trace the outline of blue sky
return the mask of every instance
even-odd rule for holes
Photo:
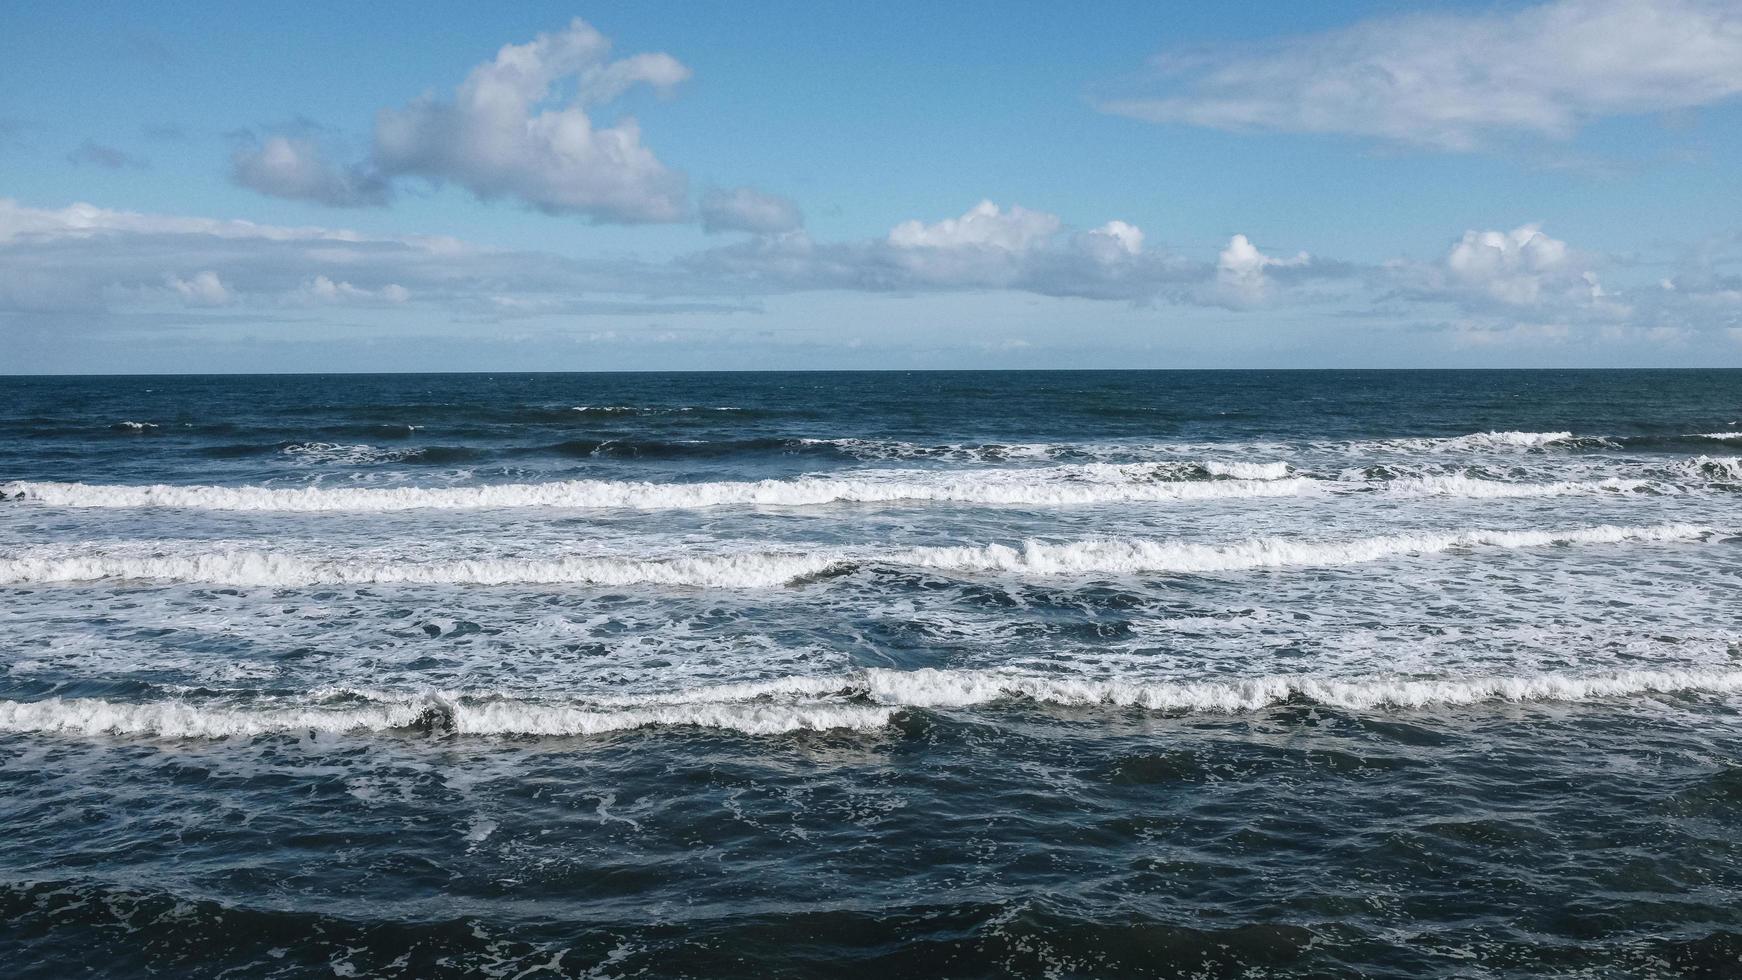
[[[0,18],[0,372],[754,368],[1742,365],[1742,2],[1561,0],[1544,4],[1006,4],[688,3],[11,5]]]

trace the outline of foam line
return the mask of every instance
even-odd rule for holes
[[[1340,678],[1291,675],[1163,681],[1077,678],[984,671],[873,668],[835,677],[802,676],[648,696],[569,702],[430,693],[407,695],[349,693],[347,705],[225,706],[175,700],[132,703],[90,698],[0,701],[0,731],[84,736],[123,735],[183,738],[222,738],[308,732],[353,733],[416,729],[485,736],[574,736],[650,727],[700,727],[760,735],[836,729],[871,730],[886,726],[901,709],[962,709],[1016,699],[1065,706],[1127,707],[1166,712],[1223,714],[1257,711],[1295,699],[1351,711],[1409,710],[1467,706],[1490,702],[1569,701],[1690,692],[1729,694],[1742,692],[1742,670],[1636,670],[1594,674],[1549,674],[1426,679],[1386,676]]]
[[[1391,535],[1333,541],[1266,536],[1228,544],[1137,538],[897,549],[791,553],[773,552],[673,558],[577,557],[544,560],[507,558],[448,561],[370,561],[359,556],[336,561],[285,552],[234,550],[175,555],[98,552],[83,554],[30,554],[0,558],[0,585],[135,579],[271,587],[381,584],[538,585],[547,584],[640,585],[760,589],[791,585],[816,576],[882,566],[930,569],[959,574],[993,573],[1027,577],[1152,574],[1200,574],[1287,567],[1333,567],[1474,548],[1519,549],[1552,546],[1708,541],[1725,533],[1689,523],[1640,527],[1604,525],[1563,530],[1475,530],[1445,533]]]

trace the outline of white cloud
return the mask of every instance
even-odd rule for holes
[[[776,234],[795,230],[803,225],[803,215],[791,200],[747,187],[731,189],[711,189],[701,198],[699,210],[704,232],[738,231],[759,234]]]
[[[1464,320],[1452,325],[1450,333],[1451,346],[1461,349],[1492,347],[1539,347],[1564,345],[1573,338],[1573,330],[1564,323],[1507,322],[1498,324],[1486,321]]]
[[[1235,234],[1217,257],[1214,295],[1225,305],[1240,307],[1254,305],[1267,299],[1274,285],[1266,270],[1300,268],[1306,267],[1312,261],[1307,253],[1301,252],[1290,258],[1278,258],[1261,253],[1244,234]]]
[[[402,304],[410,299],[410,291],[396,283],[389,283],[375,289],[364,288],[342,280],[336,281],[324,275],[317,275],[305,283],[296,294],[296,298],[304,302],[323,304]]]
[[[173,275],[166,277],[167,286],[187,305],[212,307],[227,305],[235,298],[214,271],[205,270],[185,279]]]
[[[1467,230],[1438,261],[1423,263],[1398,260],[1385,265],[1380,281],[1394,286],[1393,296],[1417,303],[1450,306],[1458,318],[1455,329],[1458,346],[1563,342],[1662,345],[1686,336],[1687,330],[1715,328],[1722,320],[1702,305],[1708,294],[1664,288],[1662,281],[1648,277],[1614,290],[1605,286],[1598,271],[1607,264],[1602,256],[1580,250],[1530,224],[1509,231]]]
[[[1100,227],[1084,233],[1079,238],[1080,247],[1103,262],[1118,262],[1122,257],[1138,255],[1142,252],[1144,237],[1143,232],[1136,226],[1120,220],[1112,220]]]
[[[1566,243],[1542,233],[1538,225],[1525,225],[1508,233],[1496,231],[1467,231],[1461,240],[1453,246],[1444,263],[1453,283],[1481,291],[1502,302],[1517,305],[1535,305],[1542,297],[1546,287],[1565,281],[1572,272]],[[1589,283],[1590,272],[1577,273],[1579,281]]]
[[[671,308],[672,304],[648,297],[680,296],[693,300],[705,284],[669,265],[622,260],[579,261],[541,253],[490,250],[439,236],[372,237],[341,229],[263,225],[250,222],[118,211],[81,203],[58,209],[37,209],[0,198],[0,312],[120,314],[147,309],[167,298],[192,305],[271,308],[328,303],[393,306],[413,297],[463,313],[489,309],[488,296],[509,294],[575,313]]]
[[[1507,232],[1467,230],[1440,261],[1428,266],[1403,262],[1393,263],[1388,272],[1414,298],[1451,301],[1468,310],[1506,311],[1519,309],[1554,310],[1613,319],[1629,312],[1628,307],[1606,292],[1596,271],[1597,259],[1574,250],[1567,243],[1544,233],[1538,225],[1528,224]]]
[[[1007,209],[984,200],[961,216],[929,223],[916,219],[899,223],[882,239],[854,242],[818,243],[802,232],[763,237],[689,256],[680,261],[697,274],[762,291],[848,290],[882,292],[1004,289],[1047,295],[1147,302],[1175,287],[1209,277],[1208,267],[1168,254],[1144,250],[1142,229],[1117,219],[1089,231],[1068,232],[1057,215],[1013,205]]]
[[[305,200],[336,207],[385,206],[392,191],[386,179],[363,165],[341,166],[328,159],[320,146],[313,139],[274,135],[259,143],[239,147],[232,156],[231,178],[235,183],[271,196],[296,200]]]
[[[1023,252],[1043,242],[1059,230],[1061,220],[1055,215],[1014,206],[1006,213],[990,200],[983,200],[960,217],[947,219],[928,225],[918,220],[910,220],[897,225],[888,235],[887,242],[898,249],[927,248],[949,249],[981,247],[1013,252]]]
[[[959,295],[963,310],[997,308],[994,294],[1109,300],[1133,304],[1204,304],[1240,310],[1262,305],[1339,303],[1320,312],[1374,313],[1456,331],[1456,344],[1687,344],[1742,324],[1742,259],[1720,244],[1690,258],[1664,289],[1658,264],[1612,264],[1617,286],[1596,277],[1612,265],[1530,225],[1506,232],[1473,231],[1449,240],[1437,259],[1364,269],[1301,254],[1271,255],[1237,234],[1213,261],[1180,256],[1147,243],[1137,226],[1120,220],[1074,230],[1054,214],[1015,207],[982,206],[949,221],[903,223],[923,245],[894,245],[891,235],[846,242],[818,242],[802,231],[761,235],[666,262],[618,258],[575,259],[535,252],[490,250],[448,238],[371,236],[334,228],[284,226],[112,210],[85,204],[42,210],[0,198],[0,330],[50,333],[68,324],[187,323],[193,317],[320,324],[322,307],[346,307],[359,325],[390,317],[415,298],[420,321],[464,333],[468,323],[588,316],[738,312],[758,309],[761,298],[804,292]],[[177,304],[195,311],[153,321]]]
[[[339,229],[263,225],[248,221],[152,214],[109,209],[80,201],[59,209],[30,208],[11,198],[0,198],[0,245],[23,240],[44,241],[71,238],[123,235],[197,235],[225,239],[252,238],[275,241],[317,240],[335,242],[358,242],[364,239],[355,232]]]
[[[627,116],[608,126],[597,125],[587,110],[611,102],[633,86],[646,84],[663,93],[689,77],[690,70],[667,54],[645,54],[609,61],[610,40],[577,18],[564,30],[540,35],[528,44],[503,46],[493,60],[475,67],[447,103],[427,96],[400,109],[385,109],[377,115],[374,137],[374,161],[383,173],[455,181],[483,199],[511,197],[547,213],[584,215],[600,222],[674,222],[685,218],[687,190],[684,175],[663,165],[642,142],[638,123]],[[559,83],[572,82],[574,97],[568,105],[554,104]]]
[[[1102,110],[1141,119],[1226,129],[1349,134],[1458,151],[1475,149],[1503,134],[1567,137],[1593,118],[1691,108],[1742,95],[1742,9],[1732,0],[1556,0],[1520,9],[1478,14],[1417,14],[1375,19],[1330,32],[1286,38],[1254,47],[1168,52],[1153,60],[1159,93],[1105,101]]]

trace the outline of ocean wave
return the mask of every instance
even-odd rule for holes
[[[349,445],[326,442],[307,442],[284,445],[279,451],[284,455],[312,464],[347,464],[352,465],[403,460],[410,450],[386,449],[365,444]]]
[[[1368,445],[1386,448],[1433,452],[1485,450],[1533,450],[1551,447],[1598,446],[1611,443],[1606,437],[1578,436],[1569,431],[1536,432],[1530,431],[1486,431],[1451,437],[1423,437],[1380,440],[1374,443],[1351,443],[1352,448]]]
[[[1638,670],[1599,674],[1549,674],[1431,679],[1392,677],[1325,678],[1306,675],[1277,675],[1243,679],[1170,680],[1080,679],[983,671],[924,669],[909,671],[868,669],[855,684],[875,701],[909,707],[966,707],[1015,697],[1067,706],[1112,705],[1163,711],[1243,712],[1257,710],[1297,698],[1328,706],[1353,710],[1467,705],[1486,701],[1575,700],[1653,692],[1703,691],[1726,693],[1742,691],[1742,670]]]
[[[745,412],[743,408],[732,406],[683,406],[580,405],[571,407],[568,411],[584,414],[629,415],[710,412],[732,413]]]
[[[810,506],[838,503],[928,502],[1038,506],[1292,496],[1315,491],[1318,481],[1288,477],[1286,464],[1202,465],[1196,468],[1151,464],[1088,464],[1083,466],[1011,471],[890,471],[837,478],[816,476],[779,480],[673,483],[586,480],[428,488],[144,486],[17,482],[0,485],[0,493],[60,507],[169,508],[237,511],[317,512],[322,511],[375,512],[421,509],[572,508],[689,509],[733,505],[768,506]],[[1245,478],[1220,479],[1230,474],[1248,474]]]
[[[1158,712],[1228,714],[1257,711],[1298,700],[1350,711],[1432,709],[1495,702],[1574,701],[1651,694],[1742,692],[1742,670],[1634,670],[1604,673],[1427,678],[1387,675],[1324,677],[1297,674],[1169,680],[1046,676],[997,671],[869,668],[838,676],[799,676],[647,696],[568,701],[451,693],[315,692],[315,703],[205,704],[184,700],[126,702],[95,698],[51,698],[34,701],[0,701],[0,731],[86,736],[127,735],[178,738],[225,738],[314,731],[336,733],[412,731],[481,736],[577,736],[653,727],[697,727],[760,735],[837,729],[872,730],[887,726],[899,712],[920,709],[960,709],[1016,700],[1070,707],[1134,708]]]
[[[1212,461],[1199,464],[1211,476],[1245,480],[1282,480],[1289,476],[1292,468],[1288,463],[1279,461],[1260,463]]]
[[[1556,531],[1496,530],[1377,536],[1335,542],[1270,536],[1223,545],[1168,539],[1113,539],[892,549],[752,553],[664,558],[603,556],[547,559],[483,558],[452,561],[380,560],[353,555],[337,560],[284,552],[238,549],[176,555],[116,552],[29,554],[0,558],[0,585],[135,579],[271,587],[384,584],[546,585],[571,584],[759,589],[796,585],[823,576],[843,575],[864,568],[908,568],[956,574],[1000,574],[1028,577],[1165,574],[1207,574],[1290,567],[1335,567],[1473,548],[1517,549],[1564,545],[1708,541],[1726,532],[1683,523],[1644,527],[1598,526]]]
[[[1742,460],[1704,457],[1647,470],[1656,477],[1534,481],[1462,473],[1422,474],[1423,467],[1371,467],[1322,476],[1281,461],[1183,461],[1132,463],[1086,463],[1018,468],[861,470],[839,476],[817,475],[750,481],[669,482],[586,480],[431,487],[400,487],[111,485],[17,481],[0,484],[0,496],[61,508],[169,508],[224,511],[365,512],[533,508],[694,509],[727,506],[803,507],[836,504],[945,503],[996,506],[1061,506],[1304,496],[1317,493],[1382,492],[1400,495],[1481,498],[1541,497],[1609,493],[1681,493],[1700,485],[1742,480]],[[378,462],[455,463],[469,460],[463,452],[442,446],[390,451],[367,446],[307,444],[284,451],[326,462]]]
[[[1481,547],[1516,549],[1558,545],[1639,543],[1704,540],[1722,532],[1685,523],[1646,527],[1599,526],[1558,531],[1514,530],[1459,531],[1450,533],[1386,535],[1342,541],[1316,541],[1285,537],[1255,538],[1232,544],[1207,544],[1174,540],[1134,539],[1053,543],[1031,540],[1017,547],[998,545],[917,549],[906,554],[901,564],[961,572],[1000,572],[1039,576],[1098,574],[1197,574],[1288,567],[1332,567]]]
[[[1380,438],[1206,442],[956,444],[931,445],[861,438],[832,439],[810,438],[799,441],[821,447],[829,447],[854,458],[875,461],[912,459],[919,460],[999,462],[1006,461],[1149,458],[1190,453],[1254,453],[1277,454],[1308,453],[1393,455],[1399,453],[1442,455],[1472,454],[1489,455],[1538,454],[1553,450],[1583,450],[1636,448],[1654,450],[1694,445],[1702,441],[1742,441],[1742,433],[1711,433],[1684,435],[1602,435],[1577,433],[1570,431],[1489,430],[1452,436],[1405,436]]]
[[[424,446],[412,448],[386,448],[363,444],[352,445],[324,442],[303,442],[281,445],[278,451],[301,462],[318,465],[366,465],[380,463],[413,463],[425,465],[439,465],[474,461],[484,455],[481,450],[463,446]]]
[[[577,584],[613,586],[642,585],[727,588],[773,588],[833,570],[840,560],[813,555],[761,554],[656,560],[612,557],[553,559],[475,559],[446,562],[327,560],[280,552],[232,550],[188,555],[146,556],[102,553],[61,557],[0,557],[0,584],[136,580],[194,582],[256,587],[387,584],[536,585]]]
[[[1680,464],[1676,468],[1680,473],[1697,478],[1727,482],[1742,481],[1742,457],[1724,457],[1701,456]]]
[[[89,698],[0,702],[0,731],[84,735],[139,735],[178,738],[221,738],[315,731],[337,733],[386,731],[425,728],[469,735],[588,735],[656,726],[678,726],[726,729],[754,735],[769,735],[808,730],[873,729],[885,726],[894,712],[893,708],[828,704],[708,704],[615,710],[528,701],[459,703],[436,695],[394,702],[335,707],[308,706],[274,707],[207,706],[183,701],[131,703]]]
[[[627,437],[592,438],[572,438],[553,443],[506,450],[508,455],[522,457],[557,456],[572,458],[649,459],[656,460],[719,459],[750,456],[815,456],[842,459],[857,458],[840,451],[829,441],[777,436],[758,436],[733,439],[658,439]]]
[[[1492,499],[1568,496],[1588,494],[1679,493],[1685,490],[1680,485],[1663,480],[1610,478],[1587,481],[1522,482],[1477,478],[1462,474],[1396,478],[1379,484],[1386,493],[1404,496],[1443,496],[1482,499]]]

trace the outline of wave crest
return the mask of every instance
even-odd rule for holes
[[[794,677],[651,696],[570,702],[430,693],[410,695],[352,692],[326,696],[321,703],[285,705],[206,705],[177,700],[132,703],[89,698],[0,701],[0,731],[81,736],[120,735],[178,738],[225,738],[308,732],[355,733],[417,730],[475,736],[579,736],[650,727],[700,727],[761,736],[836,729],[871,730],[885,727],[900,710],[969,708],[1014,699],[1064,706],[1134,708],[1159,712],[1227,714],[1257,711],[1298,699],[1350,711],[1434,709],[1492,702],[1576,701],[1654,693],[1742,693],[1742,670],[1641,670],[1594,674],[1550,674],[1424,679],[1383,675],[1343,678],[1300,675],[1168,680],[1093,679],[929,668],[908,671],[870,668],[838,677]]]
[[[795,585],[815,577],[880,566],[967,574],[990,573],[1030,577],[1157,574],[1203,574],[1290,567],[1333,567],[1482,547],[1514,549],[1567,545],[1705,541],[1726,532],[1687,523],[1640,527],[1605,525],[1556,531],[1491,530],[1379,536],[1339,541],[1268,537],[1223,544],[1145,538],[930,547],[797,553],[776,551],[660,559],[614,556],[543,559],[506,558],[433,561],[384,560],[373,563],[358,555],[336,560],[291,553],[241,549],[176,555],[118,552],[25,554],[0,559],[0,583],[19,584],[134,579],[273,587],[385,584],[547,585],[557,584],[737,588],[757,589]]]
[[[814,476],[780,480],[680,483],[580,480],[543,483],[401,488],[132,485],[92,485],[77,483],[15,482],[0,485],[0,492],[52,506],[96,508],[167,508],[236,511],[318,512],[383,512],[419,509],[600,508],[645,509],[695,509],[722,506],[813,506],[838,503],[927,502],[1043,506],[1293,496],[1315,491],[1321,481],[1288,477],[1287,464],[1101,464],[1010,471],[986,470],[936,472],[912,470],[873,471],[849,477]],[[1240,475],[1234,479],[1212,479],[1224,475]]]

